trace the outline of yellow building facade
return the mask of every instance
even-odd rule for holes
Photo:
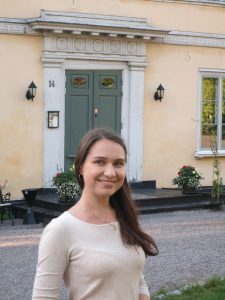
[[[212,154],[207,127],[216,128],[218,153],[221,159],[222,175],[225,181],[225,34],[225,1],[119,0],[110,1],[96,0],[30,1],[0,0],[0,59],[1,63],[0,82],[0,99],[1,103],[0,118],[0,134],[1,138],[0,157],[0,180],[8,179],[8,189],[12,194],[12,199],[22,198],[21,189],[36,187],[50,187],[52,176],[59,170],[64,169],[65,163],[66,98],[67,74],[79,70],[80,74],[110,71],[121,73],[120,123],[120,132],[127,144],[129,153],[127,170],[129,181],[141,181],[156,180],[158,187],[172,187],[171,181],[176,175],[179,168],[189,164],[196,167],[204,176],[204,185],[212,185]],[[48,112],[57,112],[59,116],[59,126],[49,129]],[[33,81],[37,87],[36,95],[32,101],[25,98],[29,84]],[[156,101],[154,95],[160,82],[165,89],[163,99]],[[208,111],[212,117],[212,124],[207,124],[205,117]],[[78,124],[73,131],[74,136],[81,133]],[[78,112],[81,116],[79,120],[83,123],[82,111]],[[92,122],[86,128],[95,127]],[[95,114],[97,108],[90,106]]]

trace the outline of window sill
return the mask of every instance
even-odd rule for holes
[[[194,155],[196,159],[206,158],[208,157],[212,157],[214,156],[212,152],[213,151],[207,150],[201,150],[199,151],[195,151]],[[218,151],[218,156],[221,157],[225,157],[225,150],[222,150]]]

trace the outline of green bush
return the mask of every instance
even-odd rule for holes
[[[54,176],[52,181],[53,181],[54,186],[56,186],[57,190],[57,192],[61,198],[72,199],[77,199],[80,195],[80,189],[76,179],[74,165],[67,170],[68,171],[63,172],[59,172]]]

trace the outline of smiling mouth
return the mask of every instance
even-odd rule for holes
[[[108,184],[112,184],[116,183],[116,181],[104,180],[100,180],[100,179],[97,181],[102,182]]]

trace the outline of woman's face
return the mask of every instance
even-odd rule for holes
[[[103,198],[108,198],[121,188],[123,184],[125,177],[125,153],[123,147],[119,144],[110,140],[105,139],[97,141],[91,148],[87,156],[85,161],[82,165],[80,169],[80,173],[83,177],[84,183],[84,187],[83,192],[87,194],[91,197],[97,199]]]

